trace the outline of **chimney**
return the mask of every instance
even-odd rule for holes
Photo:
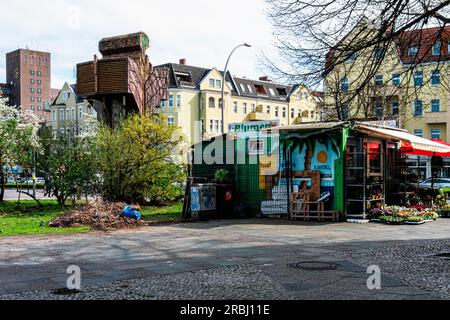
[[[185,58],[183,58],[179,60],[179,64],[182,65],[186,65],[186,61],[187,62]]]
[[[262,76],[258,79],[261,81],[271,82],[272,80],[267,76]]]

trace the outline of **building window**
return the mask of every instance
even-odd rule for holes
[[[423,130],[421,129],[414,129],[414,135],[419,137],[423,137]]]
[[[47,58],[45,56],[43,60],[44,60],[44,66],[47,66],[48,64]]]
[[[34,88],[30,88],[30,92],[33,93],[35,93],[35,89]]]
[[[253,93],[253,91],[250,85],[248,84],[247,83],[247,88],[250,93]]]
[[[279,117],[279,107],[275,107],[275,117]]]
[[[383,48],[375,48],[374,53],[374,58],[377,60],[383,60],[385,56],[385,49]]]
[[[42,65],[41,64],[41,59],[42,58],[38,57],[38,66]]]
[[[256,106],[253,102],[251,105],[251,112],[255,112],[256,110]]]
[[[235,100],[233,103],[233,112],[236,113],[238,112],[238,104]]]
[[[210,87],[214,87],[215,85],[215,80],[213,79],[209,79],[209,85]]]
[[[349,52],[347,53],[346,54],[345,61],[349,63],[353,63],[356,59],[357,57],[357,53],[353,52]]]
[[[56,111],[53,110],[52,113],[52,121],[55,122],[56,122]]]
[[[42,106],[37,106],[37,110],[40,111],[42,110]]]
[[[78,117],[79,115],[79,119],[83,119],[83,116],[82,107],[79,107],[78,112],[79,110],[78,114],[79,113]]]
[[[177,95],[177,107],[181,107],[181,95]]]
[[[209,100],[209,108],[215,108],[215,99],[212,97],[210,97]]]
[[[38,94],[41,94],[42,93],[42,89],[40,88],[38,88],[37,91]]]
[[[37,84],[40,85],[41,85],[42,81],[41,80],[37,80]]]
[[[408,50],[408,56],[416,56],[418,52],[418,47],[414,46],[415,47],[409,47]]]
[[[375,101],[374,106],[374,112],[375,116],[380,117],[382,117],[383,113],[383,105],[381,101]]]
[[[437,42],[433,44],[432,51],[432,55],[437,56],[439,56],[441,52],[441,43],[442,42],[438,41]]]
[[[345,93],[347,93],[349,89],[348,79],[349,78],[345,77],[341,79],[340,82],[341,91]]]
[[[30,70],[30,75],[32,76],[36,75],[35,74],[34,70]]]
[[[432,129],[431,132],[431,139],[441,139],[441,130],[439,129]]]
[[[423,72],[421,71],[416,71],[414,74],[414,84],[417,88],[417,86],[422,86],[423,84]]]
[[[295,117],[295,109],[291,109],[291,118],[294,119]]]
[[[174,97],[173,95],[169,95],[169,107],[172,108],[174,107]]]
[[[392,84],[395,86],[399,87],[401,83],[401,78],[399,73],[396,73],[392,75]]]
[[[414,116],[422,116],[423,114],[423,105],[422,100],[417,100],[415,101],[414,102]]]
[[[383,75],[377,74],[379,75],[375,75],[374,82],[375,80],[375,85],[378,86],[383,86],[384,82],[384,80]]]
[[[41,97],[37,97],[37,101],[40,102],[42,102],[42,98]]]
[[[311,111],[311,118],[314,118],[315,113],[313,112],[315,111]]]
[[[60,128],[60,132],[61,136],[64,136],[65,134],[65,129],[64,128]]]
[[[247,114],[247,103],[243,103],[243,113],[246,114]]]
[[[269,88],[269,91],[271,96],[275,96],[275,93],[273,88]]]
[[[35,101],[35,97],[30,97],[30,101],[33,102]]]
[[[266,108],[266,113],[269,114],[271,113],[271,107],[269,104]]]
[[[399,113],[399,102],[397,101],[393,101],[391,105],[392,116],[393,115],[398,115]]]
[[[30,61],[31,65],[34,65],[34,56],[30,56]]]
[[[168,117],[168,124],[170,125],[174,125],[175,124],[175,120],[174,117]]]
[[[67,93],[65,92],[63,92],[63,97],[62,95],[63,101],[65,101],[67,100]]]
[[[64,109],[60,109],[60,121],[65,121],[65,111]]]
[[[35,106],[33,105],[31,105],[30,109],[33,110],[35,110]]]
[[[41,76],[41,71],[37,71],[37,76]]]
[[[210,132],[213,132],[214,125],[214,121],[212,120],[210,120]]]
[[[433,70],[431,73],[431,84],[434,85],[439,85],[440,83],[440,70]]]
[[[300,109],[298,109],[298,118],[301,118],[302,114],[302,110]]]
[[[221,80],[217,80],[216,79],[215,84],[217,88],[221,88],[222,86],[222,81]]]
[[[215,120],[215,132],[219,132],[219,120]]]
[[[30,83],[33,84],[35,83],[35,80],[34,79],[30,79]]]
[[[223,102],[222,98],[219,98],[218,102],[219,108],[222,108],[223,106]]]
[[[282,112],[282,117],[285,118],[286,118],[286,107],[283,107]]]
[[[440,112],[440,100],[438,99],[432,99],[431,102],[431,112]]]

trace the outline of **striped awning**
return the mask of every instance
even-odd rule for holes
[[[410,133],[405,130],[371,126],[360,124],[356,125],[357,130],[368,134],[382,138],[390,138],[395,140],[399,140],[402,144],[400,151],[405,154],[429,156],[439,156],[450,157],[450,146],[436,141],[416,136]]]

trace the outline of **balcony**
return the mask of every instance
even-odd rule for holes
[[[448,120],[450,115],[448,112],[449,111],[441,111],[439,112],[425,112],[424,115],[424,119],[427,124],[438,124],[447,123]]]
[[[248,120],[251,121],[268,121],[272,120],[271,116],[270,114],[254,111],[256,112],[251,112],[248,116]]]

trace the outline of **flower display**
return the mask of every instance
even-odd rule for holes
[[[421,206],[409,207],[409,208],[398,206],[387,206],[383,208],[376,208],[370,211],[369,215],[373,220],[382,222],[395,224],[412,223],[421,223],[438,219],[438,214],[435,210]]]

